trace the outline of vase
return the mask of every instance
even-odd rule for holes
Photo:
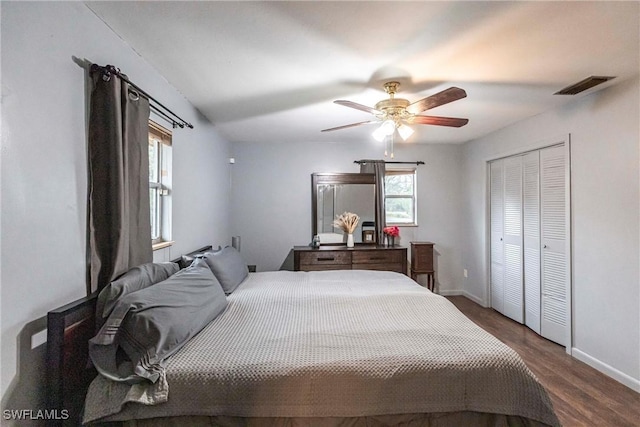
[[[395,236],[389,236],[389,245],[390,247],[394,247],[395,243]]]
[[[354,239],[353,234],[349,233],[347,237],[347,247],[349,248],[353,248],[354,246]]]

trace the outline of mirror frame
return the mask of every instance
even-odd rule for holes
[[[373,208],[375,213],[375,207],[377,196],[375,174],[373,173],[314,173],[311,175],[312,179],[311,191],[312,199],[312,231],[311,238],[317,234],[317,208],[318,204],[317,199],[317,191],[318,185],[333,184],[370,184],[374,185],[374,192],[376,195]],[[376,237],[378,230],[378,225],[376,220],[375,229]],[[324,244],[327,245],[337,245],[335,244]]]

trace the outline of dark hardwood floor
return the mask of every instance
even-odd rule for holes
[[[565,427],[581,426],[596,427],[613,426],[617,427],[630,426],[640,426],[640,394],[566,354],[565,348],[541,337],[526,327],[503,316],[492,309],[483,307],[462,296],[446,297],[463,312],[467,317],[518,352],[528,366],[548,391],[559,419]]]

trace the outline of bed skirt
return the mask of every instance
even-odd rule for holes
[[[204,416],[170,417],[128,421],[123,423],[122,427],[209,427],[213,426],[226,427],[299,427],[303,426],[324,427],[383,427],[395,425],[400,425],[408,427],[484,427],[488,426],[497,427],[543,427],[548,425],[529,419],[515,416],[467,411],[461,412],[418,414],[405,414],[358,417],[335,417],[255,418],[220,416],[208,417]]]

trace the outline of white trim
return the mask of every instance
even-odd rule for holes
[[[640,379],[636,379],[595,358],[580,350],[574,347],[572,350],[572,356],[578,360],[585,363],[590,366],[635,391],[640,393]]]
[[[491,191],[490,193],[491,185],[491,166],[490,161],[486,160],[485,163],[485,249],[483,254],[484,258],[485,272],[485,283],[484,296],[485,300],[483,306],[486,307],[491,307],[492,298],[491,287]]]
[[[465,290],[445,290],[438,292],[439,295],[446,296],[463,296],[481,306],[485,308],[489,307],[479,298],[471,294]]]
[[[465,293],[464,292],[463,290],[444,290],[440,291],[434,292],[435,293],[442,296],[461,296]]]
[[[574,311],[573,302],[573,267],[574,263],[573,250],[573,235],[572,210],[571,167],[571,135],[567,133],[564,145],[565,175],[565,191],[567,196],[565,202],[565,226],[567,231],[565,243],[565,253],[568,260],[566,274],[566,305],[567,309],[566,318],[566,353],[572,356],[573,340],[573,315]]]
[[[156,251],[171,246],[176,242],[173,241],[161,241],[152,245],[152,251]]]
[[[485,308],[486,308],[490,307],[485,303],[487,302],[483,301],[479,298],[471,294],[466,291],[463,291],[462,296],[463,296],[472,301]]]
[[[499,153],[487,156],[483,159],[485,162],[489,162],[503,158],[524,154],[528,152],[550,147],[555,145],[559,145],[565,143],[569,140],[569,134],[562,134],[557,136],[547,138],[539,140],[523,146],[518,147]]]
[[[384,198],[385,220],[385,226],[412,227],[418,227],[417,218],[418,211],[417,204],[418,204],[417,197],[418,192],[417,187],[417,167],[391,167],[385,171],[385,180],[388,172],[390,172],[389,175],[412,175],[413,185],[412,184],[413,192],[411,197],[413,204],[413,221],[410,223],[392,222],[386,221],[386,203],[387,197],[391,198],[406,199],[410,196],[402,195],[393,195],[387,196],[385,191]]]

